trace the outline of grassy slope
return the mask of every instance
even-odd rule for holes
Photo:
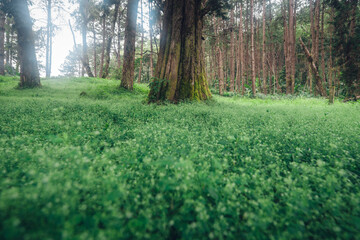
[[[137,86],[134,94],[115,89],[119,82],[106,80],[72,79],[44,80],[42,89],[28,90],[15,90],[16,80],[0,79],[0,235],[5,239],[62,239],[175,238],[194,239],[205,238],[290,239],[319,238],[360,238],[360,105],[338,103],[329,107],[325,101],[317,99],[273,100],[256,100],[216,97],[212,102],[160,106],[143,104],[147,90],[145,86]],[[79,96],[82,91],[87,92],[84,97]]]

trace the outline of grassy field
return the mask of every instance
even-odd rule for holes
[[[329,106],[325,100],[300,98],[272,100],[214,96],[214,100],[204,103],[184,103],[177,105],[147,105],[145,101],[148,88],[144,85],[136,85],[133,93],[117,89],[118,81],[91,79],[60,79],[44,80],[42,89],[16,90],[18,79],[0,78],[0,239],[238,239],[360,239],[360,103],[339,103]]]

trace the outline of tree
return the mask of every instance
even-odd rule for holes
[[[235,45],[234,40],[235,42],[234,35],[234,31],[235,27],[234,22],[234,11],[232,8],[230,15],[230,25],[231,23],[230,30],[230,92],[234,92],[235,71]]]
[[[122,75],[121,85],[120,86],[126,89],[133,90],[134,74],[135,51],[136,30],[137,12],[138,4],[139,0],[128,0],[127,7],[127,14],[125,30],[124,56],[123,68]]]
[[[4,63],[5,51],[4,45],[5,35],[5,22],[6,16],[4,12],[0,10],[0,75],[4,75],[5,73]]]
[[[252,95],[255,96],[256,94],[256,88],[255,63],[255,54],[254,35],[254,19],[253,15],[254,11],[254,0],[251,0],[250,5],[250,10],[251,34],[251,70],[252,88]]]
[[[115,30],[115,27],[117,20],[119,8],[120,3],[119,0],[117,0],[115,3],[115,8],[111,26],[111,33],[108,38],[107,40],[106,47],[105,60],[105,64],[103,72],[101,76],[102,78],[106,78],[107,77],[109,73],[110,57],[111,46],[113,37],[113,34]]]
[[[215,41],[216,49],[217,66],[218,74],[218,78],[219,94],[222,95],[223,95],[224,89],[224,74],[223,61],[223,57],[222,50],[220,46],[219,29],[218,30],[219,25],[219,21],[214,16],[214,31],[216,39]]]
[[[153,2],[149,1],[149,26],[150,42],[150,67],[149,65],[150,69],[150,79],[152,79],[153,75],[153,33],[152,26],[153,26],[151,18],[151,3]]]
[[[155,74],[155,79],[152,80],[149,96],[149,102],[155,102],[167,100],[175,103],[179,101],[187,99],[192,100],[205,100],[210,98],[211,94],[209,90],[205,72],[204,55],[202,45],[202,37],[203,23],[205,15],[211,12],[221,13],[221,8],[225,6],[225,1],[215,0],[204,1],[196,0],[165,0],[164,7],[163,26],[160,39],[160,49]]]
[[[262,25],[263,34],[262,32],[263,37],[262,46],[262,68],[263,86],[263,92],[266,96],[267,93],[266,78],[266,61],[265,63],[266,57],[266,35],[265,31],[266,15],[266,0],[263,0],[263,21]]]
[[[244,68],[245,70],[244,64],[245,66],[244,57],[244,51],[243,32],[243,23],[242,6],[242,2],[240,5],[240,10],[239,8],[240,13],[239,32],[239,53],[238,70],[237,78],[238,86],[238,92],[240,92],[240,81],[241,83],[241,93],[243,96],[245,91],[244,76]]]
[[[51,74],[52,56],[52,35],[53,31],[52,20],[52,0],[47,0],[46,2],[47,4],[47,8],[46,6],[47,12],[47,30],[46,49],[46,77],[49,78]]]
[[[144,35],[143,18],[143,11],[142,0],[140,0],[141,16],[140,14],[141,18],[141,24],[140,22],[141,33],[141,44],[140,61],[138,77],[138,83],[141,83],[142,66],[143,64],[143,51],[144,39]]]
[[[334,9],[334,21],[332,21],[334,29],[333,38],[332,40],[334,52],[337,59],[336,61],[341,71],[341,77],[345,84],[347,97],[355,97],[355,100],[360,94],[360,28],[359,23],[360,19],[359,14],[359,0],[346,1],[332,0],[327,0],[327,3]]]
[[[86,72],[89,77],[94,77],[94,76],[90,68],[88,55],[87,48],[87,33],[88,13],[88,6],[89,0],[80,0],[80,4],[79,7],[80,7],[81,23],[82,43],[82,59],[83,67],[85,68]]]
[[[20,82],[19,87],[24,88],[28,88],[37,87],[41,86],[39,74],[38,65],[36,57],[35,50],[34,34],[32,30],[32,22],[26,0],[8,0],[5,4],[5,10],[14,17],[15,25],[14,25],[17,32],[18,40],[19,59],[20,65]]]

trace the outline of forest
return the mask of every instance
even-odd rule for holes
[[[360,239],[360,2],[356,0],[0,0],[0,239]]]

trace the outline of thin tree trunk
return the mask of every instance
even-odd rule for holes
[[[325,9],[325,5],[324,1],[322,5],[321,18],[321,66],[322,78],[322,82],[324,83],[326,82],[325,65],[325,52],[324,41],[325,37],[324,28],[324,15]]]
[[[253,15],[254,11],[254,0],[251,0],[250,3],[250,13],[251,31],[251,70],[252,88],[252,94],[255,98],[256,94],[256,88],[255,63],[255,54],[254,35],[254,19]]]
[[[47,34],[46,53],[46,78],[49,78],[51,74],[51,60],[52,42],[52,15],[52,0],[47,0]]]
[[[232,8],[230,15],[231,13],[230,22],[231,26],[230,27],[231,30],[230,35],[230,92],[234,92],[235,73],[235,50],[234,35],[234,31],[235,27],[234,22],[234,11]]]
[[[224,89],[224,81],[223,62],[223,58],[222,51],[219,45],[220,45],[218,29],[219,25],[219,20],[214,18],[214,30],[216,37],[216,41],[215,46],[216,44],[216,50],[218,58],[218,72],[219,90],[219,94],[222,95],[223,95]]]
[[[121,18],[119,17],[123,15],[123,11],[122,11],[120,16],[119,16],[117,25],[118,25],[117,42],[117,68],[120,69],[121,67]]]
[[[289,31],[287,22],[287,18],[285,1],[283,1],[283,5],[282,9],[283,15],[284,33],[284,54],[285,60],[286,78],[286,94],[291,94],[291,82],[290,71],[291,73],[290,64],[289,43]]]
[[[6,16],[5,18],[5,13],[0,10],[0,75],[4,75],[5,73],[4,61],[5,53],[4,43],[5,33],[5,22]]]
[[[290,67],[289,65],[290,72],[289,76],[290,78],[290,82],[291,94],[294,94],[295,78],[295,41],[294,43],[295,38],[294,19],[294,0],[289,0],[289,17],[288,36],[288,47],[289,57],[289,61]]]
[[[80,0],[80,12],[82,19],[82,23],[81,27],[82,31],[82,58],[83,58],[82,62],[86,72],[89,77],[94,77],[93,73],[91,71],[89,64],[89,60],[87,50],[87,32],[88,12],[88,1],[90,0]]]
[[[329,45],[329,60],[328,69],[329,73],[328,78],[328,85],[330,89],[333,85],[332,81],[333,69],[332,49],[332,40],[333,36],[334,28],[331,24],[330,26],[329,33],[330,36],[329,37],[330,40]],[[332,8],[330,11],[330,22],[332,22],[334,18],[334,11]],[[335,95],[335,92],[334,93]]]
[[[5,23],[8,29],[7,31],[5,28],[5,40],[6,38],[5,43],[6,41],[5,46],[6,46],[5,49],[6,50],[5,55],[5,65],[11,66],[9,65],[11,65],[10,60],[10,29],[9,31],[10,25],[10,20],[11,22],[9,15],[6,19],[6,23]]]
[[[267,92],[266,77],[266,62],[265,64],[266,56],[266,37],[265,33],[266,13],[266,0],[263,0],[263,14],[262,31],[263,36],[262,47],[262,68],[263,88],[263,92],[266,96]]]
[[[141,16],[140,20],[141,20],[141,41],[140,60],[139,70],[138,79],[138,83],[141,83],[142,65],[144,64],[142,64],[143,60],[143,52],[144,36],[143,19],[143,11],[142,0],[140,0]]]
[[[315,5],[315,17],[314,15],[315,21],[315,37],[314,50],[314,54],[313,56],[315,64],[317,65],[319,57],[319,44],[320,26],[320,0],[316,0]]]
[[[238,89],[239,93],[241,88],[241,93],[243,96],[245,92],[244,73],[244,63],[245,65],[244,58],[244,51],[243,32],[243,24],[242,7],[242,3],[240,3],[240,10],[239,8],[240,13],[239,32],[239,45],[240,43],[239,50],[239,58],[238,77]],[[240,85],[241,83],[241,87]]]
[[[151,11],[151,2],[149,2],[149,24],[150,40],[150,57],[149,55],[150,59],[150,79],[154,78],[153,77],[153,36],[152,23],[150,15]]]
[[[106,6],[102,6],[104,7],[102,19],[102,48],[101,53],[100,64],[99,77],[101,78],[103,74],[104,66],[105,53],[106,43],[106,19],[107,13]]]
[[[125,31],[124,53],[124,57],[122,73],[122,78],[120,86],[126,89],[133,90],[134,74],[135,50],[136,31],[137,13],[138,4],[139,0],[128,0],[127,9],[127,13]]]
[[[108,37],[106,45],[105,62],[105,63],[102,75],[101,76],[102,78],[106,78],[108,76],[109,72],[110,58],[111,47],[113,36],[114,31],[115,33],[115,27],[117,20],[118,13],[119,7],[120,2],[116,2],[115,4],[115,8],[112,23],[111,28],[111,32],[109,36]]]
[[[93,46],[94,44],[93,49],[93,58],[94,64],[93,62],[94,70],[94,76],[97,77],[97,60],[96,45],[96,33],[95,24],[93,24]]]

